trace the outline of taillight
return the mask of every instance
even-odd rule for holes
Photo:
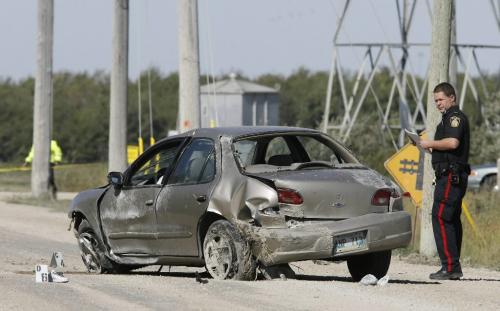
[[[379,206],[389,206],[390,198],[392,194],[392,192],[388,189],[379,189],[381,190],[377,190],[373,196],[371,202],[372,205]]]
[[[277,189],[278,193],[278,202],[281,203],[299,205],[303,203],[303,199],[301,195],[296,191],[292,189],[280,188]]]

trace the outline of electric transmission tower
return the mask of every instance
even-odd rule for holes
[[[351,1],[346,0],[337,21],[337,25],[333,38],[330,75],[329,75],[322,126],[323,132],[333,132],[341,141],[346,142],[349,138],[360,117],[363,113],[363,108],[367,98],[371,95],[376,105],[379,116],[381,133],[389,136],[396,150],[404,143],[403,129],[422,130],[427,127],[425,104],[429,67],[422,80],[408,65],[411,61],[414,49],[430,49],[430,43],[413,43],[409,41],[409,33],[416,16],[416,8],[417,4],[426,6],[426,10],[432,20],[432,10],[429,1],[419,0],[395,0],[401,42],[339,42],[339,36],[344,26],[348,13],[355,17],[356,12],[350,11]],[[478,111],[482,112],[482,101],[490,96],[485,77],[479,61],[477,51],[484,49],[500,49],[500,45],[482,44],[470,44],[456,43],[455,26],[452,22],[450,61],[450,78],[457,88],[460,108],[463,108],[466,95],[470,91]],[[343,71],[344,67],[339,56],[340,52],[348,48],[362,51],[363,55],[360,65],[357,69],[353,87],[348,90]],[[373,86],[374,78],[383,65],[384,59],[393,80],[387,102],[383,102],[379,93]],[[490,0],[494,19],[500,31],[500,1]],[[332,114],[332,100],[333,88],[338,88],[341,95],[341,101],[335,104],[340,105],[336,115]],[[458,65],[463,70],[464,78],[461,85],[457,85],[456,72]],[[398,118],[394,117],[394,106],[397,101]],[[477,72],[478,79],[472,79],[473,72]]]

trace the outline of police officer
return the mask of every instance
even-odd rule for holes
[[[462,200],[466,192],[468,175],[471,171],[468,164],[469,148],[469,123],[467,117],[457,106],[455,90],[451,84],[445,82],[437,85],[434,89],[434,100],[437,108],[442,114],[442,119],[436,129],[434,140],[421,140],[419,145],[432,152],[432,163],[435,174],[435,181],[434,200],[432,210],[432,221],[435,240],[442,267],[438,272],[430,274],[430,278],[439,280],[460,279],[463,275],[459,261],[460,257],[462,239],[461,208]]]

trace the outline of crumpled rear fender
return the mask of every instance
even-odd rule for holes
[[[231,147],[231,138],[223,136],[220,140],[221,144],[221,163],[220,161],[221,172],[219,181],[213,190],[207,211],[216,213],[233,222],[237,220],[247,222],[252,222],[252,220],[262,220],[262,211],[267,208],[278,207],[278,198],[276,190],[270,185],[251,177],[241,174],[236,164]],[[283,226],[285,225],[283,220]]]

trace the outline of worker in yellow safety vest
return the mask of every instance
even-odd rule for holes
[[[49,188],[52,193],[53,198],[56,199],[57,195],[57,188],[55,183],[54,172],[54,166],[62,161],[62,151],[56,140],[51,140],[50,151],[50,158],[49,181],[48,179]],[[25,159],[25,165],[31,164],[33,160],[34,152],[33,145],[28,155]]]

